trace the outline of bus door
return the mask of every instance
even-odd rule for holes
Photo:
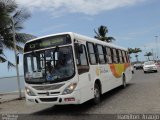
[[[75,53],[77,68],[79,80],[79,83],[78,83],[80,87],[81,91],[81,98],[82,96],[81,100],[83,100],[80,102],[87,100],[91,98],[90,96],[91,94],[91,79],[89,73],[89,65],[88,61],[87,56],[86,48],[84,44],[79,44],[75,43]]]

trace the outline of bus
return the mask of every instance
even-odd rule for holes
[[[113,44],[104,42],[99,40],[75,33],[71,32],[64,32],[66,33],[61,33],[50,35],[45,36],[33,39],[27,42],[24,47],[24,59],[23,57],[24,65],[25,93],[26,99],[27,104],[38,104],[36,103],[44,104],[61,105],[70,104],[81,104],[87,101],[92,100],[94,104],[98,104],[101,100],[101,96],[105,93],[119,86],[126,87],[127,83],[131,80],[132,76],[132,70],[127,49]]]

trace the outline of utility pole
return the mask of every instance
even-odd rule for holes
[[[157,53],[156,56],[157,54],[156,58],[157,62],[159,58],[158,47],[158,36],[155,36],[156,40],[156,45]]]
[[[145,50],[144,54],[146,54],[147,53],[146,46],[144,46]],[[146,55],[146,62],[148,60]]]
[[[17,56],[18,54],[16,44],[15,31],[14,21],[13,17],[11,18],[12,24],[13,38],[14,47],[15,57],[16,66],[17,80],[18,87],[19,95],[19,99],[22,99],[21,89],[20,84],[19,74],[19,70],[17,60]]]
[[[152,54],[153,60],[154,62],[154,55],[153,48],[150,50],[152,50]]]

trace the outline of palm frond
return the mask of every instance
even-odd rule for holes
[[[13,16],[14,21],[24,22],[26,20],[30,17],[30,15],[27,11],[26,9],[20,9],[22,10],[17,10],[15,14]]]
[[[116,39],[113,37],[107,37],[104,39],[108,42],[111,42]]]
[[[95,37],[99,38],[97,37],[101,37],[100,36],[96,30],[94,28],[94,32],[95,32],[97,36],[95,36]]]
[[[16,46],[19,53],[23,53],[24,51],[24,50],[21,46],[17,45]]]
[[[2,49],[0,52],[0,62],[8,62],[8,69],[15,66],[12,62],[8,61],[7,58],[3,52],[4,49],[14,50],[13,37],[12,24],[13,24],[11,19],[13,16],[14,21],[14,25],[16,33],[16,42],[17,50],[21,53],[23,53],[23,49],[22,44],[23,44],[28,40],[29,40],[31,35],[22,33],[18,33],[16,32],[22,29],[23,29],[23,22],[29,18],[30,16],[30,15],[25,9],[21,10],[18,9],[18,5],[16,4],[15,0],[0,0],[0,35],[1,45],[3,45],[3,51]]]
[[[7,59],[0,55],[0,63],[3,63],[7,61]]]
[[[2,63],[7,62],[8,70],[12,67],[15,67],[15,65],[11,62],[7,60],[7,59],[0,55],[0,63]]]
[[[14,50],[14,45],[13,41],[6,41],[5,39],[4,44],[4,48],[10,50],[14,51],[15,49]],[[18,52],[23,53],[23,48],[21,46],[17,45],[16,45]]]
[[[102,41],[111,42],[116,39],[112,37],[109,37],[107,36],[108,30],[107,26],[100,25],[102,26],[98,27],[97,32],[94,28],[94,31],[96,35],[96,36],[93,37]]]
[[[25,43],[25,42],[34,38],[36,38],[36,36],[30,34],[22,33],[16,33],[16,40],[20,43]]]
[[[108,34],[108,30],[106,26],[101,25],[98,29],[98,32],[101,37],[105,37],[106,35],[107,32]]]
[[[5,9],[7,13],[11,13],[17,8],[17,4],[16,4],[15,0],[0,0],[0,2],[1,8]]]
[[[8,70],[13,67],[15,67],[15,65],[9,61],[8,62]]]

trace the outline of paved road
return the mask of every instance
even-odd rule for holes
[[[55,106],[55,107],[47,105],[36,105],[28,106],[26,105],[24,100],[14,101],[2,104],[0,104],[0,113],[21,113],[37,115],[59,115],[74,114],[72,113],[79,114],[107,114],[136,113],[134,114],[143,113],[155,113],[159,114],[160,112],[160,71],[157,73],[152,73],[144,74],[142,70],[135,70],[135,75],[134,73],[133,78],[131,81],[128,85],[126,89],[117,88],[109,92],[104,95],[103,96],[102,102],[98,105],[95,106],[90,103],[92,102],[88,102],[84,104],[80,105]]]

